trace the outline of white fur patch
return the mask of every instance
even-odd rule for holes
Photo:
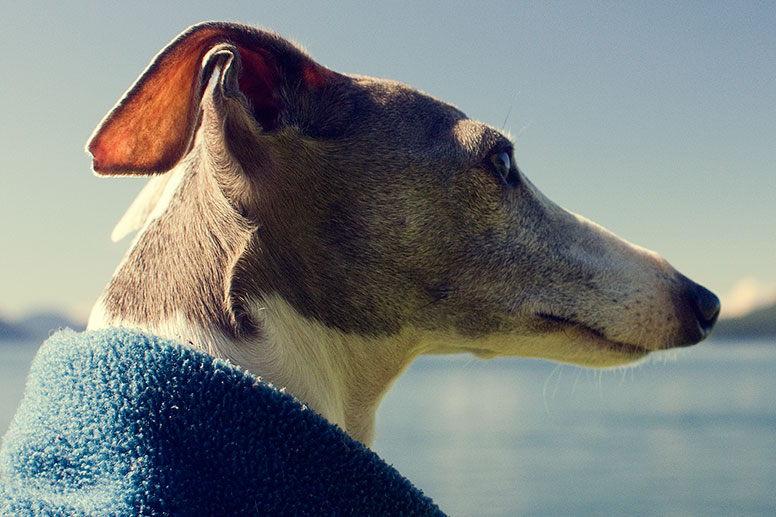
[[[159,200],[170,177],[165,174],[150,178],[146,184],[133,201],[130,206],[114,228],[111,234],[111,241],[118,242],[126,236],[142,227]]]
[[[139,229],[144,229],[154,220],[161,216],[167,209],[173,197],[180,185],[185,172],[185,167],[178,165],[174,170],[168,173],[152,177],[140,192],[114,228],[111,234],[112,241],[117,242],[129,234]]]
[[[343,428],[353,437],[369,445],[373,438],[376,412],[381,399],[396,379],[421,352],[419,336],[409,331],[385,338],[367,337],[352,333],[345,333],[304,317],[279,296],[266,296],[263,302],[255,302],[250,308],[251,313],[262,329],[265,341],[245,348],[254,354],[261,350],[261,356],[247,357],[243,352],[241,359],[250,362],[258,361],[256,365],[260,374],[278,387],[286,387],[288,391],[332,422]]]

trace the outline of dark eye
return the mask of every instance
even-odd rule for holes
[[[519,181],[519,173],[517,168],[512,165],[510,154],[507,152],[502,152],[498,153],[494,153],[490,158],[492,164],[496,171],[506,183],[513,187],[517,185]]]

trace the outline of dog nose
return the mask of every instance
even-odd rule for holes
[[[697,319],[699,327],[702,333],[702,339],[708,336],[717,320],[720,313],[721,306],[719,298],[713,293],[702,286],[695,284],[695,303],[694,307],[695,315]]]
[[[683,308],[680,313],[682,322],[681,329],[677,336],[678,340],[669,346],[689,346],[700,342],[708,336],[717,320],[720,312],[720,302],[717,296],[707,289],[682,276],[681,278],[682,288],[681,301],[679,306]]]

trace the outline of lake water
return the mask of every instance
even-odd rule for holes
[[[736,342],[714,341],[658,358],[636,368],[599,372],[535,360],[499,359],[486,362],[462,356],[421,358],[403,375],[385,399],[378,415],[378,434],[374,449],[429,495],[450,515],[776,515],[776,342]],[[0,433],[4,433],[22,394],[26,372],[35,347],[22,344],[0,344]]]

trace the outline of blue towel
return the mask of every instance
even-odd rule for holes
[[[44,343],[31,367],[25,395],[0,448],[0,515],[443,515],[433,502],[369,449],[284,393],[227,363],[184,346],[143,333],[117,329],[84,332],[60,331]]]

